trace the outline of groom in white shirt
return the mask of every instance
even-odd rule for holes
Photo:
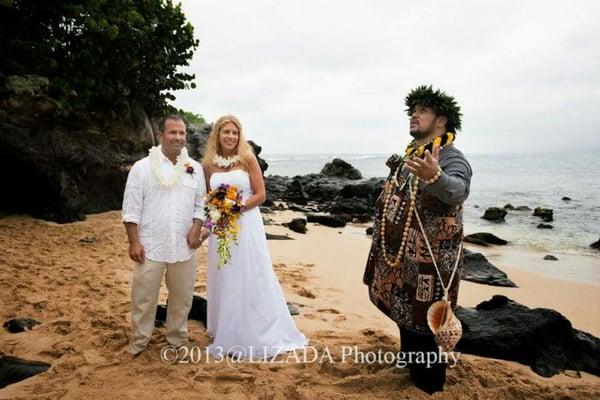
[[[149,155],[135,163],[129,172],[123,200],[122,215],[130,245],[129,256],[135,262],[131,295],[132,305],[131,319],[133,332],[129,345],[121,355],[124,360],[131,359],[144,350],[152,335],[161,281],[164,274],[168,293],[168,300],[166,326],[166,338],[170,345],[181,346],[187,342],[187,317],[192,304],[196,269],[196,250],[210,233],[202,227],[202,200],[207,192],[202,166],[189,157],[186,148],[186,127],[183,119],[175,114],[161,118],[159,125],[159,145],[150,149]]]

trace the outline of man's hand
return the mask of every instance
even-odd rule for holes
[[[132,260],[139,263],[144,263],[145,261],[145,250],[142,244],[138,241],[131,243],[129,249],[129,255]]]
[[[202,244],[205,239],[210,235],[210,231],[200,225],[194,225],[190,230],[187,236],[187,242],[189,247],[193,249],[199,248]]]
[[[426,150],[424,159],[414,157],[410,160],[406,160],[405,164],[407,168],[411,173],[419,178],[424,181],[428,180],[434,177],[438,171],[439,149],[439,145],[435,145],[432,150],[433,154]]]

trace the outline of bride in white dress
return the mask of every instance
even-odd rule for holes
[[[273,270],[261,214],[258,207],[265,199],[264,183],[258,162],[243,135],[240,122],[234,116],[226,115],[215,122],[208,140],[203,160],[203,165],[208,189],[212,190],[222,184],[235,185],[244,194],[245,210],[239,220],[240,229],[237,244],[232,247],[230,262],[217,269],[217,241],[214,235],[210,237],[208,250],[207,309],[207,332],[214,338],[208,349],[213,356],[224,357],[229,354],[242,358],[262,359],[273,357],[280,353],[307,347],[307,339],[297,328],[291,316],[278,280]]]

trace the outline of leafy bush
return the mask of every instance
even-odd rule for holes
[[[0,83],[5,84],[9,75],[36,75],[48,78],[50,95],[72,110],[107,111],[123,115],[133,103],[139,105],[151,115],[158,113],[169,107],[166,102],[175,98],[170,91],[195,87],[193,74],[178,72],[179,67],[187,65],[198,43],[193,36],[193,27],[186,19],[179,5],[173,5],[172,1],[154,0],[137,1],[133,0],[0,0]]]

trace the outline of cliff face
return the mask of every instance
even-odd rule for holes
[[[103,116],[95,114],[79,114],[64,111],[47,93],[47,83],[41,76],[25,80],[8,80],[0,95],[0,167],[3,189],[0,204],[0,213],[25,213],[37,217],[62,223],[84,219],[86,214],[120,208],[128,167],[137,159],[141,158],[152,144],[152,137],[148,132],[149,122],[143,111],[132,108],[127,119],[117,119],[113,116]]]
[[[0,175],[3,188],[0,198],[0,214],[28,214],[38,218],[64,223],[84,219],[86,214],[120,209],[128,171],[133,163],[146,155],[149,148],[154,145],[152,123],[144,111],[134,105],[124,113],[127,117],[118,118],[113,115],[85,114],[66,111],[48,95],[48,80],[38,76],[20,76],[7,79],[0,89]],[[188,148],[192,157],[197,160],[201,159],[204,146],[212,125],[188,125]],[[263,171],[267,168],[266,162],[259,158],[259,162]],[[251,143],[258,157],[261,147]]]

